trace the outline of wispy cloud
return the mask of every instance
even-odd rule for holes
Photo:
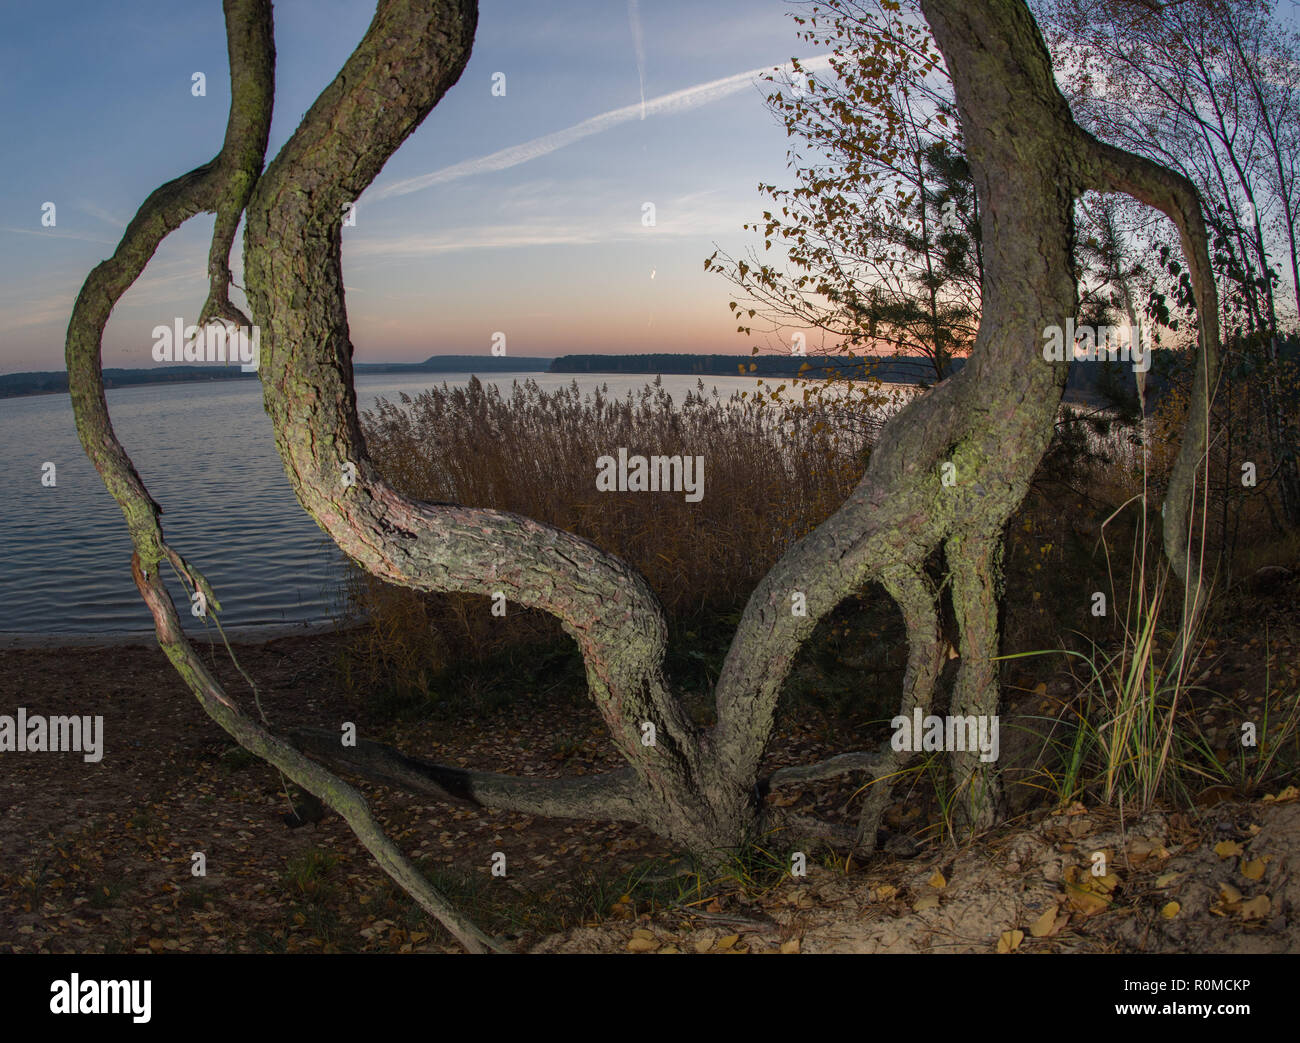
[[[652,231],[642,227],[637,216],[630,217],[627,209],[603,207],[601,213],[580,218],[559,217],[504,224],[478,225],[444,229],[435,233],[369,237],[350,241],[345,248],[350,261],[375,258],[427,256],[483,249],[501,249],[564,245],[583,245],[638,240],[650,243],[666,239],[703,238],[735,231],[749,215],[744,201],[721,199],[716,191],[688,193],[658,207],[658,220]]]
[[[7,301],[0,304],[0,327],[10,330],[61,323],[66,324],[79,290],[79,285],[70,284],[61,291],[42,298],[31,298],[11,303]]]
[[[76,203],[77,208],[89,215],[114,228],[122,229],[126,228],[126,221],[122,219],[96,204],[83,200]]]
[[[393,238],[377,238],[348,245],[346,253],[350,259],[432,255],[480,249],[494,249],[571,244],[590,244],[602,239],[596,229],[578,229],[568,222],[529,226],[512,225],[478,226],[453,229],[427,235],[406,235]]]
[[[48,229],[26,229],[7,226],[0,229],[3,232],[49,238],[76,240],[107,245],[116,245],[114,241],[68,232],[64,232]]]
[[[639,7],[638,0],[628,0],[628,12],[629,22],[632,33],[640,86],[641,119],[645,120],[646,114],[645,87],[645,55],[643,34],[639,14]]]
[[[642,112],[651,115],[667,115],[685,112],[730,96],[749,87],[761,76],[773,71],[791,71],[792,66],[787,63],[780,66],[766,66],[663,95],[645,102],[614,109],[566,128],[478,158],[461,162],[421,176],[402,180],[366,193],[363,198],[374,201],[401,196],[461,178],[507,169],[551,153],[582,139],[642,117]],[[829,67],[830,54],[799,61],[802,68],[810,72]]]

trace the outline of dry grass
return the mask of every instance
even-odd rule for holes
[[[424,499],[513,511],[585,537],[638,568],[676,616],[748,591],[791,543],[825,518],[841,503],[863,471],[861,460],[836,448],[833,433],[807,419],[778,426],[768,411],[751,403],[693,394],[677,405],[661,386],[648,386],[639,395],[616,398],[601,391],[583,396],[576,386],[548,393],[531,381],[515,385],[509,396],[475,379],[465,388],[435,388],[398,405],[384,401],[364,418],[370,452],[390,482],[408,494]],[[681,492],[597,492],[597,458],[616,454],[621,446],[631,454],[704,457],[704,496],[690,504]]]
[[[727,401],[699,390],[677,404],[658,383],[619,399],[603,390],[583,395],[576,385],[549,393],[530,380],[505,393],[474,378],[467,387],[438,387],[396,403],[383,401],[362,419],[370,454],[387,479],[403,492],[421,499],[512,511],[585,537],[637,568],[661,598],[672,625],[734,609],[789,546],[840,506],[866,467],[865,439],[830,426],[813,411],[734,397]],[[511,607],[508,622],[491,616],[487,598],[467,595],[428,595],[387,586],[354,570],[349,586],[350,601],[371,623],[354,641],[348,669],[416,691],[428,690],[429,673],[452,657],[475,660],[510,641],[542,639],[559,634],[553,619]],[[683,492],[600,492],[596,488],[597,460],[624,447],[631,455],[704,457],[703,498],[689,503]]]

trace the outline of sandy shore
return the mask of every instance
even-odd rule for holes
[[[34,634],[18,632],[0,632],[0,650],[79,648],[112,648],[156,645],[156,639],[153,630],[143,630],[138,632],[119,634]],[[295,623],[226,628],[225,633],[229,640],[243,645],[257,645],[286,637],[311,636],[332,632],[339,628],[333,620],[312,623]],[[214,630],[209,633],[191,633],[190,638],[197,644],[220,644],[220,636]]]

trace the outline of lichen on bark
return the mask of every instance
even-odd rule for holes
[[[113,257],[92,271],[76,304],[67,337],[69,381],[81,442],[123,511],[135,546],[134,574],[163,648],[206,712],[242,744],[339,812],[389,875],[474,952],[496,945],[446,903],[382,832],[359,793],[322,765],[454,800],[539,814],[638,821],[714,863],[764,830],[783,823],[818,834],[819,826],[782,818],[762,797],[779,786],[857,771],[882,779],[904,762],[884,751],[858,751],[760,776],[783,684],[799,649],[823,617],[869,582],[878,580],[903,611],[910,646],[901,707],[929,709],[945,659],[938,590],[925,574],[928,561],[942,549],[952,576],[960,656],[953,696],[954,713],[996,713],[1000,539],[1050,441],[1066,368],[1042,361],[1041,332],[1073,315],[1077,301],[1072,266],[1074,200],[1089,186],[1131,191],[1171,211],[1183,232],[1202,309],[1213,302],[1198,202],[1184,185],[1091,140],[1076,127],[1053,79],[1047,50],[1023,0],[921,0],[922,9],[948,64],[983,221],[984,309],[969,363],[885,425],[863,478],[838,511],[788,551],[752,592],[715,687],[716,725],[698,727],[662,673],[667,630],[659,601],[636,571],[583,538],[508,512],[414,501],[391,486],[370,461],[358,419],[342,273],[341,216],[463,72],[478,21],[475,0],[384,0],[356,49],[263,172],[275,58],[268,0],[225,0],[233,102],[225,144],[217,159],[161,187],[144,202]],[[432,764],[367,741],[349,750],[308,729],[281,739],[245,713],[210,675],[186,639],[158,569],[167,560],[215,605],[217,592],[164,539],[159,512],[113,432],[103,391],[99,342],[109,314],[168,233],[203,209],[217,212],[203,318],[243,319],[229,302],[228,249],[241,212],[246,216],[245,272],[252,319],[259,326],[264,400],[287,476],[302,506],[352,560],[384,580],[422,590],[493,593],[555,615],[584,656],[588,689],[627,767],[590,780],[519,779]],[[975,757],[957,756],[953,765],[970,825],[987,825],[995,815],[996,779]],[[823,825],[821,835],[870,848],[886,789],[874,788],[856,832]],[[1211,378],[1217,330],[1203,322],[1202,386]],[[1196,427],[1183,453],[1194,464],[1205,434]],[[805,593],[807,615],[789,612],[791,590]],[[654,747],[639,741],[645,719],[657,725]],[[942,464],[954,464],[956,483],[941,482]],[[1170,553],[1187,555],[1175,532]]]

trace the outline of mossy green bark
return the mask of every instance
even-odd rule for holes
[[[168,560],[215,604],[215,591],[163,541],[159,512],[113,433],[104,398],[98,346],[108,315],[168,233],[201,209],[217,211],[204,316],[243,319],[229,303],[228,248],[241,211],[246,211],[245,269],[252,316],[261,329],[261,381],[284,468],[303,507],[354,561],[385,580],[423,590],[492,593],[555,614],[583,653],[590,693],[628,767],[596,780],[522,780],[433,766],[368,742],[350,751],[304,731],[296,737],[322,761],[438,795],[533,813],[631,819],[714,861],[773,823],[761,800],[765,788],[857,770],[881,775],[898,767],[898,759],[860,752],[760,778],[781,687],[803,642],[828,612],[871,580],[881,581],[903,610],[910,648],[902,708],[929,708],[944,660],[937,591],[925,576],[925,562],[942,546],[949,562],[960,634],[953,712],[996,713],[1000,538],[1050,440],[1067,370],[1041,359],[1042,332],[1075,313],[1072,207],[1084,188],[1110,185],[1162,201],[1176,212],[1189,252],[1204,246],[1197,202],[1183,184],[1104,149],[1077,129],[1055,84],[1047,51],[1023,0],[922,0],[922,8],[949,66],[983,220],[984,312],[968,366],[899,413],[883,430],[862,482],[833,516],[788,552],[752,593],[716,686],[717,723],[710,731],[697,727],[661,673],[667,632],[659,602],[636,572],[584,539],[508,512],[414,502],[385,482],[370,462],[358,421],[341,261],[341,218],[389,158],[462,74],[478,19],[474,0],[381,3],[365,37],[268,169],[259,176],[269,123],[274,57],[267,0],[226,0],[233,101],[225,148],[216,160],[158,189],[140,209],[113,258],[91,272],[73,313],[67,347],[70,387],[82,442],[124,512],[136,549],[135,580],[156,621],[160,643],[208,713],[242,744],[340,812],[383,868],[472,950],[492,943],[448,906],[383,834],[357,791],[241,712],[205,669],[185,639],[158,570]],[[953,763],[973,825],[991,821],[996,789],[985,767],[959,756]],[[1202,249],[1192,266],[1201,306],[1214,300]],[[1207,324],[1198,387],[1209,386],[1215,333]],[[793,591],[805,594],[807,615],[790,613]],[[880,807],[880,789],[864,813],[863,833]],[[653,748],[640,742],[645,720],[657,727]],[[942,482],[943,464],[953,465],[955,482]]]
[[[205,210],[218,214],[209,265],[210,291],[203,317],[243,319],[229,301],[228,254],[233,234],[260,173],[268,137],[274,90],[274,47],[270,0],[225,0],[232,100],[225,144],[215,160],[164,185],[150,195],[127,228],[113,256],[90,272],[73,309],[65,347],[73,411],[82,445],[123,512],[135,550],[131,565],[136,585],[154,618],[159,644],[204,710],[243,747],[280,769],[289,778],[339,812],[381,867],[472,952],[483,952],[498,946],[457,912],[388,839],[359,792],[276,737],[243,712],[212,677],[185,636],[159,569],[168,561],[193,588],[206,594],[210,611],[219,610],[219,600],[202,575],[166,544],[160,520],[161,507],[152,499],[113,430],[104,392],[101,350],[103,330],[116,303],[139,276],[163,239],[190,217]]]

